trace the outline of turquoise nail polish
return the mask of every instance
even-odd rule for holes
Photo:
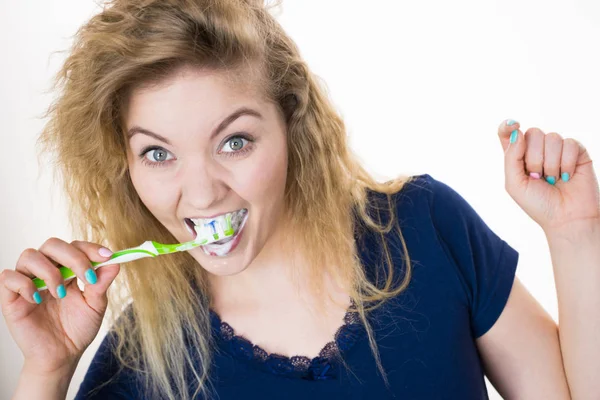
[[[66,290],[63,284],[62,284],[57,287],[57,294],[60,300],[66,296]]]
[[[514,125],[517,121],[515,121],[511,119],[512,120],[508,120],[507,123],[508,126]]]
[[[519,130],[515,130],[511,133],[510,142],[511,143],[515,143],[517,141],[518,131]]]
[[[570,177],[569,178],[569,173],[565,172],[564,171],[561,175],[562,180],[565,182],[567,182],[568,181]]]
[[[89,268],[85,273],[86,280],[91,284],[95,284],[97,281],[97,276],[95,272],[92,268]]]
[[[544,179],[546,179],[546,181],[552,185],[555,185],[556,181],[555,177],[553,176],[548,176]]]
[[[33,298],[36,303],[39,304],[43,301],[42,300],[40,293],[37,291],[33,294]]]

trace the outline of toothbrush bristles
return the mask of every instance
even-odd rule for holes
[[[206,241],[206,243],[211,243],[233,236],[235,232],[231,223],[231,215],[226,215],[212,221],[203,225],[198,225],[194,226],[197,236],[194,242],[202,241]]]

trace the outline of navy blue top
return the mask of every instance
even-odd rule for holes
[[[384,368],[390,381],[388,389],[379,375],[364,329],[355,313],[348,312],[332,343],[328,343],[317,358],[295,357],[289,358],[267,353],[234,332],[233,328],[211,311],[212,326],[217,345],[211,377],[212,384],[220,399],[371,399],[487,399],[484,372],[474,340],[490,330],[506,304],[514,280],[519,254],[492,231],[463,197],[444,183],[426,174],[418,176],[401,191],[392,197],[411,259],[412,277],[406,290],[369,315]],[[114,375],[117,364],[110,351],[111,335],[107,335],[95,356],[75,399],[144,399],[135,382],[137,377],[132,373],[124,373],[93,396],[86,396],[87,392]],[[384,279],[372,265],[380,265],[381,251],[372,233],[356,234],[358,248],[370,279]],[[392,231],[385,237],[393,256],[397,276],[403,274],[402,244]],[[386,195],[371,192],[372,199],[385,200]],[[350,370],[341,365],[339,356],[345,360]]]

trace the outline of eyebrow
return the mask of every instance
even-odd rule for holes
[[[211,134],[210,138],[211,140],[215,137],[221,132],[229,125],[241,116],[246,115],[254,116],[260,119],[263,119],[263,116],[257,111],[247,107],[241,107],[225,118],[217,127]],[[138,126],[134,126],[129,129],[127,135],[128,139],[129,139],[136,134],[140,133],[154,138],[171,146],[171,142],[166,138],[156,133]]]

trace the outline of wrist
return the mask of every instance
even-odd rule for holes
[[[544,230],[544,233],[547,239],[550,244],[555,243],[566,242],[570,244],[579,244],[591,241],[598,245],[598,238],[600,238],[600,219],[588,219],[586,220],[581,220],[573,221],[551,229]]]
[[[65,399],[67,394],[70,383],[77,366],[77,362],[69,362],[57,368],[50,369],[41,367],[33,363],[26,362],[23,366],[15,394],[13,400],[37,398],[54,399]]]
[[[42,378],[47,377],[59,376],[71,373],[74,373],[76,368],[78,364],[78,360],[65,363],[60,366],[51,368],[42,366],[34,362],[29,362],[25,361],[22,368],[21,373]]]

